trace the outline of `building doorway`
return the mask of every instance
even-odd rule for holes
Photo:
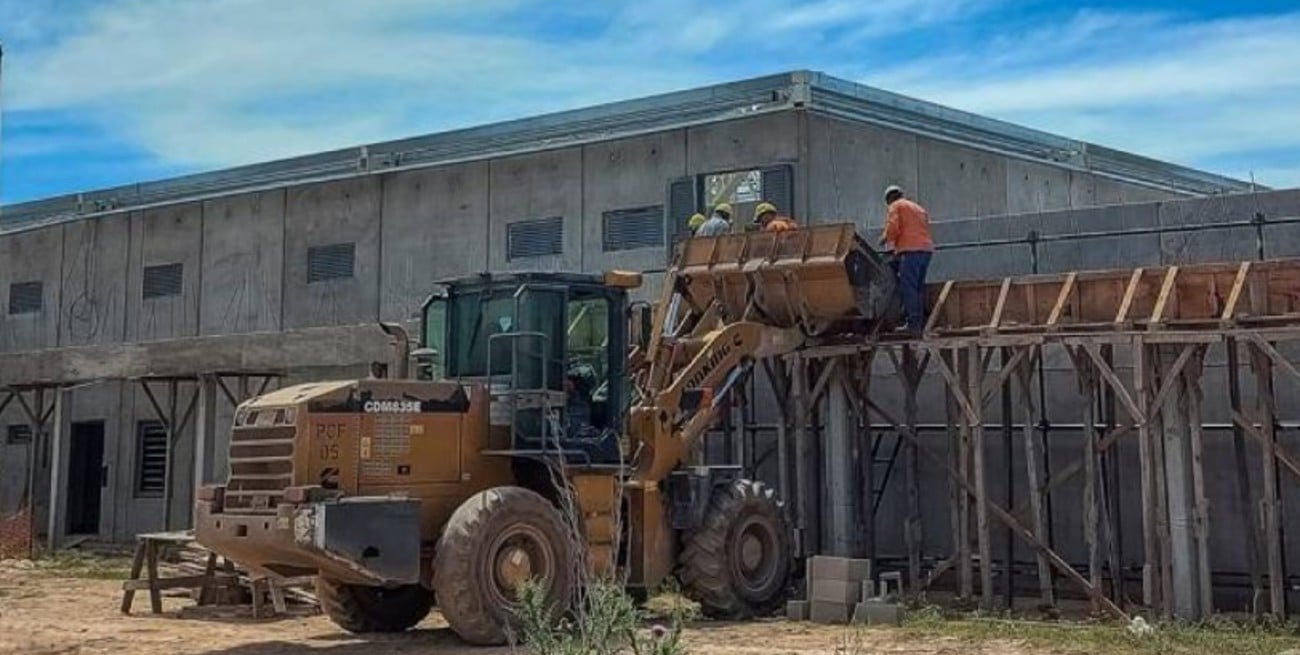
[[[101,491],[106,482],[106,471],[104,465],[104,421],[99,421],[72,423],[70,433],[66,517],[66,531],[68,535],[97,535],[100,527]]]

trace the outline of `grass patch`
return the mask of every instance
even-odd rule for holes
[[[1015,641],[1068,653],[1116,655],[1142,654],[1199,655],[1275,655],[1288,649],[1300,649],[1300,640],[1293,626],[1267,625],[1215,619],[1203,624],[1189,625],[1170,623],[1152,624],[1149,631],[1136,631],[1121,623],[1110,622],[1086,623],[1033,621],[966,614],[946,615],[938,608],[922,608],[908,613],[903,631],[925,637],[949,637],[978,642],[997,640]]]
[[[43,556],[35,562],[36,569],[44,573],[59,577],[94,579],[126,579],[130,571],[130,560],[126,558],[102,556],[71,550],[69,551],[56,551]]]

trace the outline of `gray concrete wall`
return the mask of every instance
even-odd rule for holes
[[[131,233],[131,214],[123,213],[63,224],[63,260],[60,297],[61,316],[59,346],[97,345],[120,342],[124,339],[128,296],[127,284]]]
[[[60,278],[63,250],[63,230],[55,226],[18,234],[0,243],[0,280],[4,281],[0,293],[0,351],[18,351],[54,347],[58,343]],[[39,282],[43,285],[40,312],[9,314],[9,297],[12,283]]]
[[[285,209],[286,190],[278,189],[209,200],[202,206],[202,226],[200,334],[205,335],[280,330],[283,293]]]
[[[1153,201],[1176,196],[1162,190],[1100,177],[1090,172],[1013,158],[900,131],[815,115],[807,116],[806,215],[819,220],[851,220],[872,229],[882,224],[885,211],[881,194],[887,185],[896,183],[927,208],[934,221],[1080,208],[1096,205]]]
[[[288,329],[314,326],[354,324],[377,320],[379,310],[381,177],[372,176],[290,188],[287,192],[285,222],[283,325]],[[354,276],[308,283],[307,275],[309,248],[343,243],[355,243]]]
[[[604,212],[665,204],[668,180],[686,175],[686,133],[682,131],[665,133],[586,146],[583,152],[583,175],[582,270],[605,270],[617,268],[627,270],[662,269],[667,252],[663,246],[632,249],[607,252],[603,250]],[[666,228],[666,236],[672,236]]]
[[[131,213],[131,237],[126,294],[127,324],[125,341],[145,341],[193,336],[198,332],[202,239],[202,205],[197,202]],[[144,299],[142,292],[145,267],[178,263],[182,265],[182,292],[178,295]]]

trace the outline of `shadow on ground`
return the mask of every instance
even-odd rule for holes
[[[326,634],[290,641],[268,641],[203,651],[201,655],[289,655],[301,653],[324,655],[375,655],[391,653],[435,653],[453,655],[502,655],[512,652],[508,647],[489,648],[472,646],[461,640],[448,628],[433,629],[418,629],[396,634],[353,635],[347,634]]]

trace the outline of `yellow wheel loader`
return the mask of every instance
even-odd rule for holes
[[[416,351],[402,330],[387,326],[397,345],[396,377],[299,384],[243,402],[234,415],[227,483],[199,490],[196,531],[200,543],[260,574],[290,576],[316,574],[322,608],[341,628],[356,632],[403,630],[416,624],[436,605],[457,634],[472,644],[500,644],[508,637],[517,587],[526,580],[538,580],[557,614],[569,606],[576,584],[593,576],[617,576],[633,588],[650,589],[674,573],[710,616],[741,618],[773,612],[783,600],[792,563],[790,533],[780,501],[763,483],[743,478],[739,466],[689,466],[690,453],[714,421],[717,406],[759,358],[788,353],[813,339],[868,331],[883,320],[893,300],[893,275],[849,225],[831,225],[795,231],[698,238],[681,244],[658,303],[629,303],[628,292],[641,284],[639,274],[487,273],[446,282],[426,304]],[[406,376],[407,360],[415,360],[415,376]]]

